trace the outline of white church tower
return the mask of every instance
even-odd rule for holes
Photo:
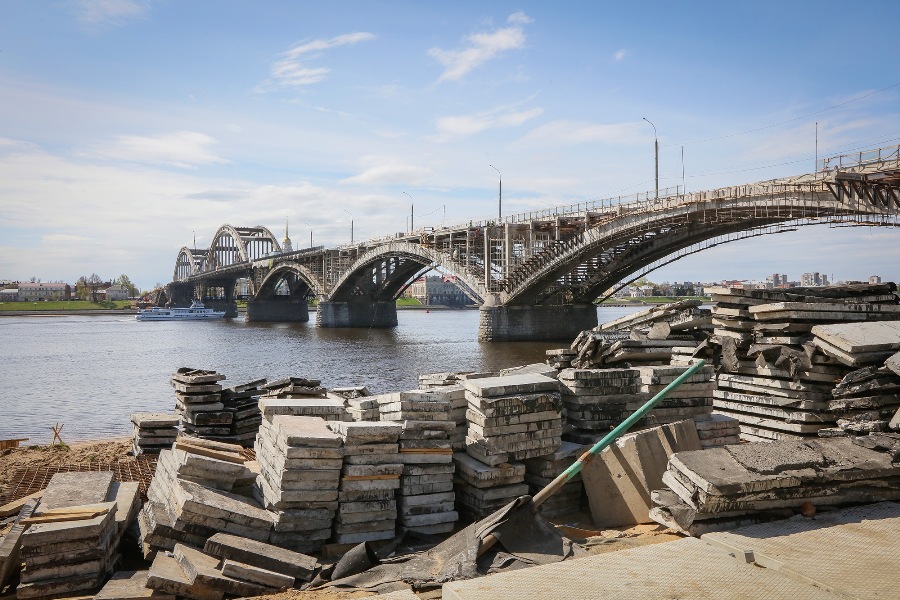
[[[286,217],[285,237],[282,243],[282,252],[287,253],[293,251],[291,241],[289,237],[288,224],[288,220]]]

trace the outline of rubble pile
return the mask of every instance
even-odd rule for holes
[[[572,361],[577,358],[578,353],[570,348],[562,348],[560,349],[551,349],[546,351],[545,353],[547,357],[546,363],[555,369],[560,370],[572,367]]]
[[[221,398],[222,385],[216,383],[226,378],[215,371],[183,367],[178,369],[171,377],[170,383],[176,390],[176,415],[181,416],[184,435],[209,439],[227,438],[231,432],[233,413],[225,410]]]
[[[451,372],[440,372],[442,373],[422,374],[418,376],[419,389],[430,389],[443,387],[460,385],[462,377],[466,374]]]
[[[452,443],[450,437],[457,427],[450,419],[452,389],[449,394],[439,387],[427,390],[417,390],[379,396],[380,417],[382,421],[403,421],[403,429],[399,441],[399,448],[404,466],[398,494],[398,520],[401,530],[430,534],[446,533],[452,531],[458,518],[454,505]]]
[[[580,444],[564,441],[554,453],[542,457],[526,459],[524,480],[528,485],[528,493],[533,496],[549,484],[574,463],[587,448]],[[567,482],[552,496],[540,506],[540,511],[547,517],[559,516],[576,512],[580,509],[584,496],[584,485],[581,472]]]
[[[404,466],[401,461],[398,443],[403,427],[401,423],[381,422],[331,422],[328,427],[342,438],[344,445],[344,459],[339,488],[339,502],[334,528],[334,541],[339,544],[353,544],[394,538],[397,515],[395,492],[400,486],[400,479]]]
[[[558,380],[539,374],[523,374],[464,380],[465,394],[468,402],[466,452],[474,458],[490,466],[547,455],[558,449],[561,443],[562,428],[561,401]]]
[[[165,413],[134,413],[129,417],[134,426],[134,434],[132,448],[133,455],[138,456],[142,454],[158,454],[162,449],[170,448],[175,441],[179,432],[180,418],[176,415]]]
[[[19,520],[19,525],[28,527],[20,535],[20,555],[24,565],[16,592],[17,598],[35,598],[56,597],[99,587],[112,572],[119,558],[119,547],[125,532],[138,510],[140,500],[137,483],[112,483],[112,472],[60,473],[53,476],[41,499],[29,516]]]
[[[235,484],[253,476],[244,464],[240,446],[193,438],[180,438],[171,449],[160,452],[155,473],[147,493],[148,499],[137,518],[144,555],[148,557],[161,550],[172,551],[177,543],[201,546],[206,539],[218,531],[236,534],[261,541],[267,541],[272,528],[272,517],[250,498],[233,493]]]
[[[263,421],[258,434],[255,447],[260,471],[253,489],[253,495],[264,507],[272,512],[274,529],[268,541],[276,545],[300,552],[316,552],[331,538],[333,521],[338,507],[339,488],[344,452],[341,436],[328,428],[326,421],[319,417],[276,415]]]
[[[456,452],[453,456],[456,469],[455,478],[456,505],[459,513],[471,521],[477,521],[495,512],[518,497],[529,493],[529,488],[524,482],[526,469],[524,463],[504,463],[494,466],[488,466],[464,452]]]
[[[900,306],[893,292],[896,286],[891,284],[855,285],[777,290],[751,290],[716,288],[712,293],[714,333],[712,341],[721,347],[722,368],[714,394],[716,411],[740,420],[743,439],[754,441],[781,439],[797,439],[816,435],[820,429],[833,429],[846,411],[854,412],[852,404],[845,407],[832,403],[835,383],[857,368],[886,357],[891,352],[868,354],[863,340],[855,346],[850,340],[842,340],[845,350],[834,345],[840,334],[829,341],[825,332],[864,329],[863,339],[884,327],[870,321],[900,319]]]
[[[711,314],[709,310],[700,308],[702,302],[698,300],[684,300],[665,304],[659,305],[601,324],[594,328],[594,331],[638,331],[647,335],[657,324],[667,324],[670,331],[688,331],[708,328],[711,323]]]
[[[883,451],[885,444],[879,440],[872,442],[865,436],[853,439],[846,437],[749,443],[697,451],[679,452],[671,456],[662,480],[669,490],[653,491],[652,498],[656,506],[649,512],[652,519],[666,526],[692,536],[788,516],[800,508],[810,514],[818,504],[831,506],[854,503],[893,500],[900,498],[900,464],[893,461],[900,448],[900,443],[891,451]]]
[[[251,448],[262,420],[262,416],[258,403],[259,397],[262,393],[261,386],[267,382],[264,378],[228,387],[222,390],[221,397],[225,412],[232,413],[230,434],[217,439]]]
[[[322,386],[320,380],[297,377],[286,377],[268,383],[262,386],[265,392],[259,399],[259,408],[265,420],[277,415],[319,417],[327,421],[349,421],[353,419],[345,408],[347,400],[338,394],[330,393]]]

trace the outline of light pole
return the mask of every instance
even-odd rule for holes
[[[313,234],[312,225],[307,222],[304,223],[310,228],[310,248],[314,247],[313,246]]]
[[[343,209],[345,213],[346,211],[351,217],[351,244],[353,244],[354,240],[354,224],[353,215],[349,210],[345,209]]]
[[[499,169],[498,169],[490,163],[491,167],[498,172],[499,183],[498,198],[498,225],[502,219],[502,175]]]
[[[414,204],[412,204],[412,199],[410,195],[406,192],[405,191],[402,193],[406,194],[409,198],[411,202],[410,224],[410,231],[414,231]]]
[[[657,130],[654,124],[648,119],[645,117],[642,119],[646,121],[653,127],[654,131],[654,135],[655,141],[654,145],[655,149],[655,196],[657,200],[659,196],[659,181],[658,168],[659,162],[658,145],[658,141]]]

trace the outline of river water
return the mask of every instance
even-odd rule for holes
[[[398,310],[399,327],[392,329],[318,329],[313,322],[294,324],[247,323],[243,318],[214,322],[139,322],[129,315],[0,317],[0,439],[28,437],[29,444],[48,443],[52,438],[51,426],[63,422],[62,438],[65,442],[131,435],[130,412],[173,412],[174,394],[168,378],[179,367],[211,369],[227,375],[226,386],[264,377],[300,376],[320,379],[327,388],[364,384],[375,394],[416,388],[418,374],[448,371],[488,371],[545,360],[544,350],[565,346],[560,342],[485,343],[477,341],[478,310],[432,311]],[[599,307],[600,323],[634,312],[636,308]]]

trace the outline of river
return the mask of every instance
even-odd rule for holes
[[[179,367],[211,369],[227,375],[226,386],[264,377],[300,376],[320,379],[327,388],[364,384],[375,394],[416,388],[418,374],[448,371],[495,371],[501,368],[544,361],[544,350],[565,346],[560,342],[488,343],[476,341],[478,310],[402,310],[398,312],[399,326],[393,329],[321,329],[314,322],[295,324],[249,323],[242,318],[217,322],[137,322],[133,317],[120,315],[0,317],[0,384],[0,439],[30,437],[28,444],[50,443],[53,425],[63,423],[62,439],[67,442],[132,435],[129,414],[138,411],[173,412],[175,395],[168,378]],[[600,323],[634,312],[634,307],[599,307]]]

